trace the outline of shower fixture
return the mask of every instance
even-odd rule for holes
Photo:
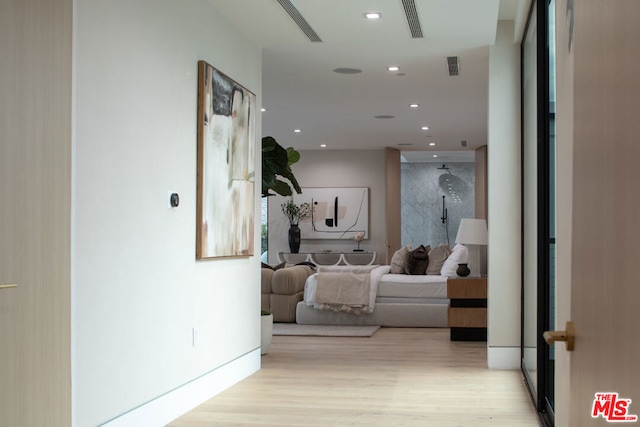
[[[442,199],[442,215],[441,219],[443,224],[447,221],[448,213],[448,211],[445,206],[445,197],[443,194]]]

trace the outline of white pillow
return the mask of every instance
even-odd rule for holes
[[[456,244],[452,250],[451,254],[448,257],[442,266],[440,274],[443,276],[452,277],[458,277],[456,272],[459,263],[468,263],[468,251],[467,247],[461,244]]]

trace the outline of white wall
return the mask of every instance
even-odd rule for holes
[[[520,271],[521,236],[520,123],[520,61],[519,44],[513,44],[513,24],[502,21],[498,28],[497,42],[489,50],[489,81],[488,190],[488,228],[489,232],[488,259],[488,364],[490,368],[517,369],[520,365],[520,308],[521,282]]]
[[[361,242],[361,249],[377,252],[377,263],[385,263],[385,187],[384,150],[367,150],[363,151],[345,150],[302,150],[300,161],[291,167],[301,187],[369,187],[369,227],[370,239]],[[288,199],[278,196],[269,197],[269,263],[278,263],[277,252],[289,252],[287,233],[289,225],[279,205]],[[350,252],[357,246],[354,240],[307,240],[303,234],[300,252],[329,250]]]
[[[74,215],[75,251],[73,255],[74,329],[74,418],[77,426],[97,425],[110,420],[247,354],[259,347],[259,278],[258,257],[195,262],[197,60],[207,61],[257,94],[259,106],[261,94],[261,50],[228,24],[206,0],[193,0],[186,3],[167,0],[110,1],[78,0],[75,23],[76,51],[76,143]],[[182,204],[174,210],[168,207],[168,192],[179,192]],[[199,343],[192,347],[192,329],[198,328]],[[257,133],[262,125],[258,116]],[[259,248],[258,233],[254,247]],[[256,202],[257,224],[259,207]]]

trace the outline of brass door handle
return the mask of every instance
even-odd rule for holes
[[[0,284],[0,290],[2,289],[13,288],[17,287],[17,284]]]
[[[573,322],[567,320],[566,325],[566,331],[544,331],[543,336],[548,345],[552,345],[557,341],[564,341],[566,344],[566,351],[573,351],[575,343],[575,331]]]

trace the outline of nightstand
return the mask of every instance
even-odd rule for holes
[[[450,341],[487,341],[487,277],[465,277],[463,278],[449,278],[447,281],[447,296],[450,300],[448,311],[448,325],[450,329]]]

